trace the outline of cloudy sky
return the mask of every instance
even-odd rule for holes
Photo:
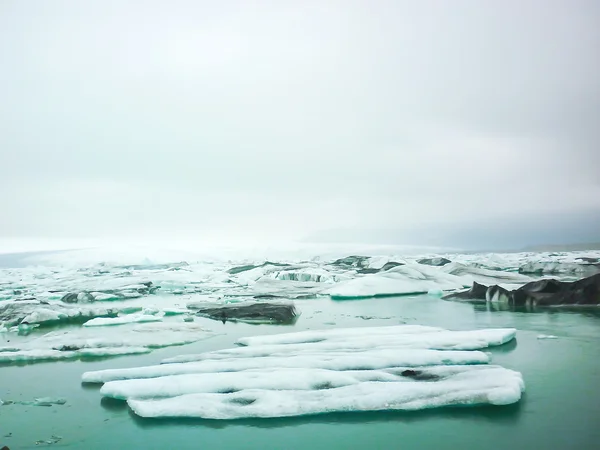
[[[588,229],[598,229],[595,212],[600,210],[600,4],[594,0],[285,1],[107,0],[93,2],[1,0],[0,9],[0,237],[105,237],[200,236],[213,240],[325,237],[343,233],[360,240],[368,230],[404,230],[411,236],[421,229],[465,228],[498,221],[518,229],[523,216],[547,225],[562,217],[589,217]],[[575,232],[563,229],[565,242]]]

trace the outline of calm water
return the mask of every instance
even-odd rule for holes
[[[420,449],[600,449],[600,387],[600,317],[590,312],[519,313],[476,310],[473,306],[447,302],[426,296],[336,302],[326,299],[297,301],[303,314],[294,327],[256,326],[199,320],[214,330],[226,333],[209,340],[185,346],[168,348],[146,355],[89,362],[72,362],[0,367],[0,399],[27,400],[42,396],[59,396],[67,399],[67,405],[44,407],[16,405],[0,406],[0,445],[8,445],[11,449],[40,448],[35,442],[58,434],[63,439],[51,447],[97,449],[117,448],[174,449],[200,448],[209,449]],[[517,342],[493,350],[493,362],[522,372],[527,386],[526,394],[520,404],[506,407],[447,409],[405,413],[352,413],[295,418],[225,422],[193,420],[163,421],[139,419],[130,414],[124,403],[102,401],[97,388],[83,388],[80,383],[81,372],[106,368],[135,366],[155,363],[164,357],[228,347],[240,336],[330,327],[390,325],[399,323],[431,325],[457,329],[469,329],[481,327],[515,327],[519,329]],[[538,334],[553,334],[560,338],[555,340],[537,340]],[[0,336],[0,345],[5,345],[6,336]]]

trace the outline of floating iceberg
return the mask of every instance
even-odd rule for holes
[[[438,328],[421,326],[392,326],[386,327],[336,329],[243,338],[237,342],[245,346],[164,360],[163,365],[89,372],[82,375],[82,382],[105,383],[100,392],[105,396],[127,401],[133,411],[143,417],[193,417],[215,419],[233,419],[255,417],[279,417],[345,411],[408,410],[457,405],[503,405],[518,402],[525,387],[520,373],[489,364],[489,356],[479,351],[465,351],[456,349],[474,349],[503,344],[515,338],[515,329],[492,329],[465,331],[450,331]]]
[[[172,375],[200,373],[229,372],[265,368],[317,368],[333,370],[358,370],[363,369],[374,370],[393,367],[416,367],[442,365],[487,364],[490,359],[485,353],[477,351],[440,351],[424,349],[393,349],[376,349],[363,352],[326,352],[285,357],[274,356],[250,358],[235,358],[173,364],[165,364],[135,368],[119,369],[110,369],[83,373],[82,379],[83,383],[104,383],[109,381],[142,378],[151,378]]]
[[[132,314],[119,317],[111,318],[96,318],[91,320],[84,323],[83,326],[87,327],[106,326],[111,326],[132,323],[155,322],[161,321],[163,318],[152,315],[146,314]]]
[[[339,283],[328,291],[331,297],[335,299],[370,297],[427,293],[430,289],[452,290],[461,289],[469,285],[460,277],[446,273],[437,268],[416,264],[408,264],[395,267],[385,272],[359,277],[346,282]]]
[[[454,374],[442,373],[437,381],[402,381],[398,382],[374,381],[361,381],[344,386],[320,389],[317,384],[310,390],[295,389],[289,390],[250,388],[231,393],[200,393],[180,395],[165,399],[145,400],[128,399],[128,404],[135,413],[142,417],[193,417],[211,419],[235,419],[256,417],[265,418],[293,416],[348,411],[415,410],[457,405],[506,405],[519,401],[524,385],[521,374],[499,367],[490,366],[480,370],[467,370]]]
[[[187,344],[212,337],[214,334],[194,323],[178,322],[156,322],[139,324],[124,324],[108,333],[100,327],[83,327],[68,331],[54,331],[25,343],[21,347],[6,348],[0,349],[0,363],[7,363],[23,361],[34,362],[53,360],[76,359],[86,357],[104,357],[148,353],[154,349],[170,346]]]
[[[509,285],[517,287],[533,280],[530,277],[519,273],[499,271],[476,267],[469,266],[459,263],[449,263],[439,270],[449,274],[458,276],[462,278],[468,287],[474,282],[487,285],[492,284]]]
[[[326,330],[322,331],[310,331],[278,335],[262,336],[240,339],[236,343],[246,346],[194,355],[183,355],[163,360],[163,364],[198,361],[210,359],[249,358],[276,356],[280,357],[329,352],[336,354],[344,352],[363,352],[374,349],[406,349],[410,348],[440,350],[476,350],[503,344],[512,340],[516,334],[516,329],[490,329],[467,331],[450,331],[426,327],[421,333],[410,330],[403,331],[404,326],[392,327]]]

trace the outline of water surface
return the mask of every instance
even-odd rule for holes
[[[217,322],[200,318],[196,320],[223,335],[185,346],[167,348],[145,355],[90,361],[55,362],[30,365],[0,367],[0,399],[30,400],[36,397],[64,397],[68,402],[63,406],[41,407],[17,405],[0,406],[0,444],[15,449],[41,447],[34,442],[60,436],[62,440],[50,446],[58,448],[105,449],[109,448],[180,449],[329,449],[528,449],[596,449],[600,440],[600,390],[597,385],[600,374],[600,317],[592,311],[571,312],[553,311],[531,313],[488,310],[484,307],[448,302],[428,296],[382,298],[348,301],[333,301],[327,298],[296,301],[303,314],[294,326],[249,325]],[[514,327],[518,329],[517,341],[491,350],[493,362],[523,373],[527,388],[521,403],[507,407],[455,408],[410,412],[346,413],[292,418],[233,421],[179,420],[148,420],[135,417],[122,402],[102,400],[97,387],[83,387],[79,380],[84,371],[153,364],[168,356],[230,347],[239,336],[335,327],[392,325],[401,323],[439,326],[451,329],[469,329],[489,327]],[[539,334],[556,335],[558,339],[546,340],[538,339]],[[0,345],[6,345],[7,336],[0,336]]]

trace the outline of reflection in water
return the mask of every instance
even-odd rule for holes
[[[600,318],[600,306],[594,305],[582,305],[578,306],[574,305],[560,306],[514,306],[506,303],[488,302],[484,303],[473,303],[472,306],[475,311],[488,311],[492,312],[497,311],[507,312],[528,313],[560,314],[569,313],[580,314],[586,316]]]
[[[493,347],[490,347],[484,350],[493,353],[509,353],[514,351],[517,347],[518,343],[516,338],[502,345]]]
[[[128,406],[126,402],[122,400],[118,400],[113,398],[107,397],[102,397],[101,402],[100,402],[102,407],[107,410],[115,411],[119,411],[124,410],[128,408]]]

